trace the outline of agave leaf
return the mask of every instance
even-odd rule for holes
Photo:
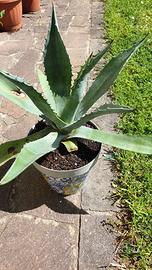
[[[46,75],[38,68],[35,70],[37,70],[37,74],[39,79],[39,81],[41,85],[43,92],[48,104],[50,104],[51,107],[54,112],[56,112],[56,106],[53,93],[48,83]]]
[[[82,65],[80,72],[79,72],[77,77],[72,88],[72,93],[70,98],[67,102],[67,104],[64,109],[62,115],[62,120],[63,118],[66,122],[70,122],[73,120],[76,109],[83,97],[85,93],[85,91],[87,87],[87,78],[89,73],[95,66],[110,48],[111,46],[111,44],[110,44],[103,50],[98,52],[95,56],[91,54],[85,63],[83,67]]]
[[[7,81],[8,81],[17,88],[22,90],[32,101],[38,109],[42,112],[41,115],[43,114],[49,119],[53,122],[54,122],[57,127],[57,128],[64,127],[65,125],[65,124],[51,108],[47,102],[42,96],[42,95],[35,90],[32,86],[26,83],[25,83],[23,79],[4,72],[0,72],[1,78],[7,79]],[[6,97],[7,99],[7,96]]]
[[[78,147],[74,139],[72,140],[68,140],[60,142],[66,147],[66,148],[68,152],[71,152],[79,150],[78,149]]]
[[[25,143],[34,141],[43,137],[49,133],[50,131],[50,129],[48,128],[45,129],[40,131],[35,133],[35,134],[27,136],[27,137],[17,140],[7,142],[0,145],[0,166],[1,166],[7,162],[9,160],[17,156],[18,154],[21,150]]]
[[[91,140],[102,143],[106,144],[122,149],[132,151],[134,151],[138,153],[148,154],[152,154],[152,137],[144,136],[133,136],[121,134],[117,134],[105,132],[102,132],[102,131],[89,128],[85,127],[80,127],[72,132],[70,136],[67,138],[73,138],[78,137]]]
[[[23,109],[24,109],[29,112],[35,114],[39,116],[42,115],[42,112],[39,110],[28,96],[23,94],[21,95],[20,91],[19,93],[19,88],[12,82],[4,74],[0,72],[0,95],[6,98],[10,101],[14,103]]]
[[[88,74],[95,66],[107,52],[111,47],[111,44],[107,46],[107,47],[100,51],[95,55],[91,54],[87,60],[84,66],[83,65],[75,81],[74,80],[74,84],[72,88],[72,91],[75,91],[80,92],[81,87],[79,86],[81,85],[83,80]],[[84,93],[79,93],[80,95],[80,97],[82,97]]]
[[[78,128],[83,125],[95,118],[99,116],[105,115],[108,114],[119,113],[123,113],[132,112],[133,110],[133,109],[128,107],[114,104],[110,103],[112,104],[106,104],[102,105],[90,113],[85,115],[81,119],[74,123],[64,128],[65,131],[70,132],[74,129]]]
[[[44,55],[44,61],[45,71],[50,87],[55,95],[62,97],[66,97],[70,95],[71,80],[72,74],[70,60],[63,42],[59,32],[56,15],[54,6],[52,6],[52,20],[45,46]]]
[[[87,93],[79,104],[75,119],[76,120],[80,119],[81,116],[85,114],[88,110],[101,96],[105,94],[112,85],[116,79],[118,75],[124,66],[130,58],[136,51],[137,49],[141,47],[145,40],[145,37],[144,39],[140,41],[130,48],[117,56],[111,59],[111,60],[101,71],[98,76],[89,89]]]
[[[0,185],[3,185],[13,180],[14,179],[28,167],[35,161],[39,158],[47,153],[48,153],[55,150],[59,145],[60,142],[63,137],[56,132],[51,132],[53,133],[50,133],[44,137],[32,142],[26,143],[23,147],[21,151],[17,156],[14,162],[10,168],[2,179],[0,183]]]

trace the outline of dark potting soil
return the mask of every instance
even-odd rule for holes
[[[99,152],[100,148],[100,143],[99,143],[89,140],[78,138],[75,139],[78,147],[78,151],[70,152],[70,153],[66,150],[65,146],[61,143],[58,149],[45,155],[36,161],[39,163],[39,164],[50,169],[59,170],[68,170],[75,169],[81,167],[85,165],[94,159]],[[45,123],[41,121],[35,126],[35,128],[34,132],[42,129],[46,127]],[[87,126],[92,128],[96,128],[90,123],[85,126]]]

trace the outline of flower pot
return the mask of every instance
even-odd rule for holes
[[[3,18],[1,20],[2,24],[0,24],[0,30],[3,31],[16,31],[20,29],[22,25],[22,1],[20,0],[0,0],[0,10],[5,10],[5,14]]]
[[[55,170],[49,169],[40,165],[36,162],[33,163],[33,164],[41,173],[50,186],[52,190],[56,191],[56,192],[61,194],[65,196],[74,194],[75,193],[82,187],[85,181],[90,170],[96,162],[98,158],[99,154],[98,154],[94,160],[82,167],[76,169],[70,170]]]
[[[50,186],[52,190],[56,191],[56,192],[61,194],[65,196],[74,194],[75,193],[82,187],[84,183],[91,168],[93,167],[97,160],[101,149],[101,146],[100,149],[98,153],[94,159],[92,161],[85,165],[79,168],[70,170],[57,170],[49,169],[35,162],[33,164],[41,173]],[[97,127],[96,125],[92,123],[93,124],[96,129]]]
[[[40,0],[22,0],[23,12],[24,13],[36,12],[40,10]]]

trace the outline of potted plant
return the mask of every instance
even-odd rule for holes
[[[16,31],[20,29],[22,25],[22,1],[20,0],[1,0],[0,3],[0,10],[5,10],[5,16],[4,16],[1,18],[0,31]]]
[[[105,143],[119,148],[146,154],[152,154],[152,138],[144,136],[132,136],[101,131],[91,122],[95,117],[113,113],[131,112],[132,109],[124,106],[113,104],[104,104],[91,112],[87,112],[102,95],[106,93],[127,61],[144,42],[145,38],[133,46],[110,60],[101,71],[86,93],[85,94],[87,76],[100,59],[109,50],[110,45],[93,57],[92,53],[80,70],[72,86],[71,81],[72,74],[70,60],[59,33],[57,21],[54,8],[52,10],[52,21],[45,44],[44,53],[44,72],[37,68],[38,77],[43,90],[43,94],[38,93],[32,86],[28,84],[22,79],[2,71],[0,73],[0,94],[25,110],[41,117],[41,119],[29,133],[27,137],[17,140],[4,143],[0,146],[0,165],[5,164],[8,160],[16,158],[14,162],[0,182],[0,185],[10,182],[32,164],[44,175],[46,179],[53,189],[62,194],[67,195],[74,193],[83,183],[89,171],[96,161],[100,151],[101,144]]]
[[[36,12],[40,10],[40,0],[22,0],[23,12],[23,13],[27,13]]]

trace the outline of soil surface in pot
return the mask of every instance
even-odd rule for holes
[[[77,145],[78,147],[78,151],[70,152],[70,153],[66,150],[65,146],[61,143],[58,149],[45,155],[36,161],[39,163],[39,164],[50,169],[59,170],[69,170],[78,168],[84,166],[95,158],[99,152],[101,147],[101,144],[93,141],[79,138],[76,138]],[[34,132],[36,132],[46,127],[46,124],[41,121],[37,123],[35,127]],[[88,123],[86,126],[91,128],[95,128],[92,123]]]

